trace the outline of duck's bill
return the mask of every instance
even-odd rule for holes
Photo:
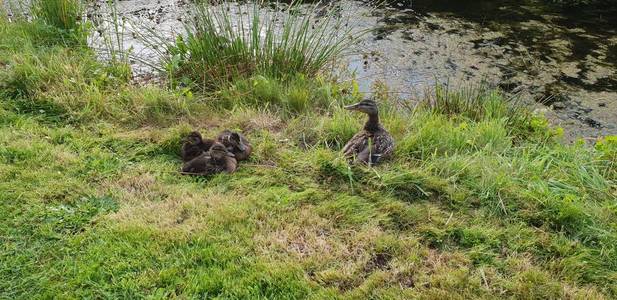
[[[233,153],[229,152],[227,152],[227,156],[230,157],[234,157],[235,159],[235,155]]]
[[[357,110],[360,104],[361,103],[356,103],[356,104],[345,106],[344,105],[344,109],[349,110]]]

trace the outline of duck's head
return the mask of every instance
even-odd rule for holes
[[[373,100],[369,99],[365,99],[355,104],[346,106],[344,108],[348,110],[357,111],[365,113],[370,115],[374,115],[378,114],[378,110],[377,103]]]
[[[222,143],[216,142],[211,146],[209,150],[209,154],[213,159],[217,159],[218,160],[223,159],[228,156],[230,157],[234,157],[234,154],[227,151],[227,149]]]
[[[184,141],[194,145],[200,144],[202,141],[202,137],[200,133],[196,131],[194,131],[190,133],[189,134],[184,140]]]

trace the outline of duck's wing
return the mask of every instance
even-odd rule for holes
[[[200,146],[188,144],[184,144],[182,148],[181,154],[183,163],[184,162],[188,162],[198,157],[204,152],[201,148]]]
[[[235,158],[231,157],[226,157],[225,162],[225,169],[224,171],[228,173],[232,173],[236,171],[237,167],[237,161]]]
[[[394,149],[394,140],[388,132],[384,130],[374,135],[372,140],[373,144],[371,154],[371,164],[375,164],[388,157],[393,153]]]
[[[391,154],[393,152],[394,148],[394,140],[391,135],[387,132],[383,131],[373,137],[374,153],[378,153],[386,156]]]
[[[249,141],[243,134],[239,133],[238,133],[240,137],[241,141],[245,146],[250,147],[250,145],[251,145]]]
[[[215,140],[211,139],[203,139],[203,141],[201,145],[200,146],[203,151],[209,151],[209,150],[215,142]]]
[[[348,142],[344,147],[342,151],[345,156],[350,157],[356,155],[361,152],[368,147],[369,133],[363,130],[355,134]]]
[[[357,162],[361,162],[365,164],[369,164],[370,165],[372,161],[372,157],[371,152],[369,147],[366,147],[356,155],[355,161]]]
[[[202,153],[202,154],[183,164],[182,170],[183,172],[192,173],[199,173],[204,172],[207,168],[208,162],[211,158],[204,153]]]
[[[386,158],[390,156],[393,151],[393,147],[394,145],[392,137],[381,135],[377,135],[370,138],[371,147],[365,147],[357,153],[355,160],[362,163],[369,165],[373,165],[377,164]]]
[[[230,146],[230,144],[229,140],[232,133],[231,131],[226,129],[219,133],[219,134],[216,139],[219,142],[228,147]]]

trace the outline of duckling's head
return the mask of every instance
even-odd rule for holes
[[[202,137],[200,133],[196,131],[194,131],[190,133],[189,134],[185,139],[185,141],[192,145],[196,145],[201,143],[202,141]]]
[[[242,152],[246,151],[246,145],[243,143],[241,138],[239,134],[235,132],[234,132],[229,135],[229,139],[228,140],[232,147]]]
[[[216,142],[210,147],[209,152],[210,156],[214,159],[219,160],[223,159],[228,156],[230,157],[234,157],[234,154],[228,152],[226,147],[221,143],[217,142]]]
[[[343,107],[346,108],[344,109],[355,111],[359,111],[365,113],[369,115],[376,115],[378,114],[378,110],[377,103],[373,100],[369,99],[365,99],[355,104]]]

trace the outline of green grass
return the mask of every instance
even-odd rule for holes
[[[413,112],[398,108],[396,99],[381,99],[382,120],[398,142],[393,159],[373,169],[348,165],[340,154],[340,146],[362,126],[363,117],[343,110],[342,105],[358,97],[353,90],[320,77],[297,76],[284,80],[258,75],[232,81],[231,85],[205,95],[155,86],[133,86],[112,67],[94,60],[92,52],[68,42],[45,43],[48,26],[37,21],[10,23],[0,20],[0,298],[110,298],[339,299],[481,298],[550,299],[573,298],[608,299],[617,297],[617,159],[617,140],[608,136],[592,146],[559,144],[559,130],[551,129],[543,118],[510,108],[497,91],[462,92],[440,91]],[[210,136],[225,128],[243,130],[254,145],[254,155],[233,174],[199,178],[178,175],[180,138],[194,128]]]
[[[324,76],[310,78],[302,74],[297,75],[284,81],[276,78],[259,75],[246,79],[239,79],[217,91],[218,96],[210,100],[214,105],[221,108],[231,109],[237,107],[268,108],[289,115],[298,115],[302,113],[325,111],[332,105],[353,101],[357,96],[346,91],[347,87],[336,83]]]

